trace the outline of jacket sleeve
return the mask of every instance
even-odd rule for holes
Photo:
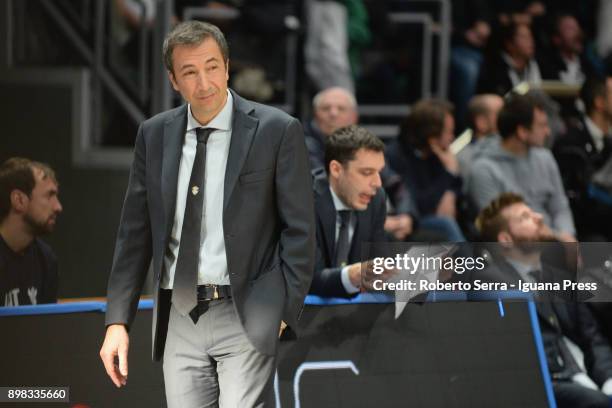
[[[146,145],[144,135],[143,125],[141,125],[137,134],[132,168],[130,172],[129,182],[123,206],[115,248],[113,262],[108,284],[108,303],[106,315],[106,325],[118,323],[130,326],[135,316],[140,295],[151,259],[152,253],[152,245],[151,230],[147,199],[146,174]]]
[[[326,267],[321,252],[317,245],[316,256],[316,262],[313,280],[309,293],[324,297],[351,297],[352,295],[348,294],[342,285],[341,276],[342,267]]]
[[[276,192],[277,206],[281,222],[280,247],[281,269],[284,277],[287,296],[283,319],[289,326],[296,326],[303,307],[305,297],[312,281],[315,252],[315,232],[313,192],[307,151],[305,146],[303,129],[297,119],[292,119],[288,124],[285,130],[278,153],[276,169]]]
[[[550,179],[554,190],[553,195],[549,201],[552,227],[556,231],[568,233],[575,235],[575,228],[572,214],[567,196],[565,192],[558,167],[552,155],[548,152],[547,156],[549,161],[550,173]]]
[[[588,306],[582,302],[576,305],[577,318],[580,322],[578,327],[581,346],[584,353],[584,362],[590,377],[600,386],[609,379],[612,378],[612,350],[608,341],[601,332],[598,324]]]

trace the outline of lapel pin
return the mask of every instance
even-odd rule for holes
[[[191,191],[194,196],[197,195],[199,191],[199,187],[197,186],[193,186],[191,190]]]

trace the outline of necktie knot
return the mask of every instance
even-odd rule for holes
[[[347,226],[348,226],[349,222],[350,222],[351,212],[350,210],[341,210],[338,212],[340,217],[341,223],[341,228]]]
[[[528,276],[532,279],[533,282],[540,282],[542,279],[542,274],[541,270],[537,269],[536,269],[528,272]]]
[[[201,128],[196,128],[196,132],[197,142],[206,144],[211,134],[215,129],[213,128],[205,128],[199,127]]]

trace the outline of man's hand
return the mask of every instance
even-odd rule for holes
[[[364,271],[361,277],[361,292],[365,292],[374,289],[373,285],[376,280],[379,280],[385,282],[397,274],[397,270],[384,268],[383,273],[374,273],[373,260],[369,260],[356,265],[360,265],[360,271]]]
[[[453,191],[447,190],[443,195],[440,200],[437,207],[436,214],[439,216],[445,216],[451,218],[456,218],[456,196]]]
[[[360,288],[362,279],[361,274],[362,265],[358,262],[359,263],[355,263],[348,266],[348,273],[351,284],[357,288]]]
[[[388,215],[385,220],[384,229],[388,232],[392,234],[396,239],[402,241],[413,232],[413,221],[411,216],[407,214],[399,214],[397,215]]]
[[[448,172],[454,175],[459,175],[459,163],[455,155],[448,148],[444,149],[441,147],[436,139],[430,139],[429,143],[431,150],[439,159],[445,168]]]
[[[128,368],[128,360],[127,362],[129,343],[129,337],[125,326],[121,324],[108,325],[104,342],[100,351],[100,355],[107,373],[117,388],[127,384]],[[117,357],[118,364],[114,362]]]

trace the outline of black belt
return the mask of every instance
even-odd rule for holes
[[[207,284],[197,286],[197,297],[198,303],[189,314],[190,317],[196,325],[200,316],[208,310],[209,302],[214,300],[231,299],[231,289],[230,285],[220,285]]]
[[[208,301],[222,299],[227,299],[232,297],[230,285],[222,285],[206,284],[204,285],[199,285],[197,288],[197,297],[198,301]]]

